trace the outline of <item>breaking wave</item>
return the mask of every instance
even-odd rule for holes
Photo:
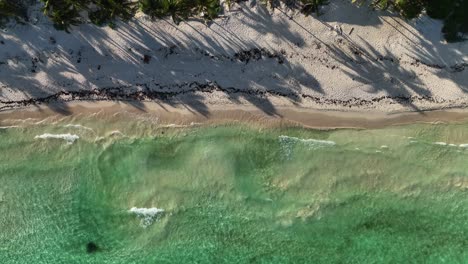
[[[52,134],[46,133],[41,135],[35,136],[35,139],[61,139],[65,140],[68,144],[71,144],[75,142],[75,141],[79,139],[79,137],[78,135],[70,134]]]
[[[434,142],[435,145],[446,146],[457,147],[457,145],[455,144],[451,144],[444,142]],[[463,148],[468,148],[468,144],[462,144],[458,145],[458,147]]]
[[[310,139],[304,139],[282,135],[278,137],[284,154],[287,158],[290,158],[292,153],[292,148],[297,144],[301,144],[305,146],[309,149],[316,149],[326,147],[334,146],[337,144],[333,141],[324,140]]]
[[[149,226],[155,221],[157,217],[163,213],[164,213],[164,209],[154,208],[156,207],[150,208],[140,208],[134,207],[129,210],[129,212],[134,214],[139,218],[141,218],[141,223],[140,221],[141,226],[145,228]]]
[[[66,124],[68,125],[64,125],[63,127],[68,128],[73,128],[86,130],[94,132],[94,130],[88,127],[82,125],[76,124]]]

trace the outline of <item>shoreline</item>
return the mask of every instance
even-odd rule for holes
[[[223,87],[215,82],[202,83],[194,82],[179,85],[176,89],[172,87],[162,87],[157,91],[146,88],[145,89],[125,87],[111,87],[89,90],[65,90],[46,96],[39,96],[18,100],[0,100],[0,111],[18,109],[43,104],[59,104],[84,101],[93,101],[100,102],[111,101],[134,102],[138,103],[157,102],[174,105],[187,106],[193,110],[203,113],[203,108],[207,108],[211,105],[255,104],[257,108],[269,114],[275,115],[275,107],[296,107],[329,111],[362,112],[368,112],[375,111],[387,113],[424,112],[436,110],[457,109],[468,109],[468,99],[462,98],[450,100],[444,100],[430,96],[399,96],[384,95],[379,97],[366,98],[354,97],[346,99],[335,99],[322,96],[313,96],[305,94],[294,94],[282,91],[256,90],[245,90],[232,87]]]
[[[180,106],[175,106],[157,102],[133,102],[111,101],[75,101],[64,104],[48,104],[24,107],[0,111],[0,126],[14,125],[18,120],[33,119],[43,120],[49,118],[60,119],[66,117],[91,116],[99,115],[99,119],[113,118],[117,117],[132,120],[136,118],[144,118],[148,120],[156,120],[159,124],[169,126],[183,126],[189,124],[195,124],[214,125],[219,124],[242,123],[258,125],[262,127],[291,127],[298,126],[313,129],[375,129],[393,126],[421,123],[459,123],[468,122],[468,109],[452,109],[411,112],[404,112],[392,113],[377,111],[341,111],[321,110],[297,107],[276,107],[277,115],[270,115],[260,110],[254,105],[209,105],[205,115]]]
[[[271,11],[250,1],[240,1],[239,8],[207,24],[192,20],[176,25],[168,21],[152,21],[148,16],[140,16],[127,23],[119,23],[115,29],[82,24],[69,33],[55,30],[39,9],[30,14],[42,23],[34,25],[15,25],[0,33],[0,110],[38,104],[64,104],[68,102],[93,100],[127,101],[139,106],[150,100],[188,109],[206,116],[214,106],[252,105],[269,115],[281,115],[276,109],[286,108],[387,113],[454,108],[468,108],[468,43],[445,43],[441,36],[442,23],[424,16],[408,21],[393,16],[387,12],[372,12],[367,8],[357,6],[347,1],[338,1],[324,7],[324,14],[318,19],[286,10]]]

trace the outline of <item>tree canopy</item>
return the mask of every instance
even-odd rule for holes
[[[192,17],[198,17],[208,21],[216,18],[222,11],[222,5],[220,0],[39,0],[43,5],[43,11],[51,20],[57,29],[69,31],[73,25],[89,22],[102,26],[108,25],[113,28],[117,20],[127,21],[133,18],[139,10],[153,19],[159,19],[170,17],[177,24]],[[448,41],[462,41],[464,33],[468,33],[468,0],[370,0],[372,8],[387,9],[400,13],[405,19],[412,19],[426,12],[431,18],[444,20],[443,34]],[[0,24],[10,19],[14,19],[21,22],[27,22],[27,9],[33,4],[35,0],[0,0]],[[279,8],[282,4],[292,9],[297,9],[306,15],[315,14],[320,16],[320,6],[327,4],[329,0],[259,0],[272,9]],[[247,0],[225,0],[224,2],[228,7]],[[351,0],[357,4],[368,4],[369,0]]]

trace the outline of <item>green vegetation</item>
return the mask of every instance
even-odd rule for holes
[[[10,19],[14,19],[18,21],[19,22],[23,22],[27,21],[27,14],[28,4],[14,0],[0,0],[0,25],[4,24],[6,22]]]
[[[161,19],[170,16],[175,23],[178,24],[182,21],[187,19],[191,17],[199,16],[206,20],[211,20],[217,17],[221,10],[221,8],[219,0],[190,0],[192,1],[184,0],[142,0],[139,2],[140,10],[154,19],[158,18]]]
[[[183,21],[194,17],[209,21],[215,18],[222,12],[221,0],[39,0],[44,4],[43,11],[51,20],[57,29],[68,31],[72,26],[85,22],[90,22],[100,26],[108,25],[113,28],[117,20],[129,21],[139,10],[154,19],[162,19],[169,17],[177,24]],[[405,19],[413,19],[426,12],[430,17],[444,21],[443,32],[447,40],[451,42],[463,40],[463,33],[468,33],[468,16],[464,14],[468,9],[468,0],[371,0],[372,7],[384,10],[388,9],[400,13]],[[320,6],[327,4],[329,0],[260,0],[259,2],[272,9],[279,8],[282,4],[291,9],[299,10],[306,15],[315,14],[319,16]],[[0,0],[0,24],[12,19],[27,21],[27,8],[32,3],[28,0],[21,1],[12,0]],[[226,0],[225,2],[228,7],[245,0]],[[367,4],[368,0],[351,0],[359,4]]]
[[[307,16],[313,13],[315,13],[318,17],[320,14],[319,12],[320,6],[328,4],[328,0],[292,0],[294,1],[288,0],[263,0],[260,2],[272,9],[278,8],[283,4],[289,8],[292,9],[298,9],[304,14]]]
[[[97,7],[90,11],[89,16],[90,20],[95,24],[101,26],[108,24],[111,28],[115,26],[114,21],[118,18],[127,21],[133,18],[138,8],[137,3],[129,0],[118,1],[114,0],[96,0],[92,2]]]
[[[425,11],[429,17],[442,20],[444,21],[443,33],[447,41],[452,42],[461,41],[463,40],[462,33],[468,33],[468,17],[465,12],[468,12],[468,0],[374,0],[370,3],[373,7],[384,10],[390,9],[399,13],[406,19],[412,19],[417,17]],[[366,0],[353,0],[353,2],[358,2],[359,4],[366,3]]]
[[[429,4],[425,6],[428,15],[433,18],[444,20],[444,26],[442,30],[445,36],[448,41],[458,41],[462,40],[458,32],[468,33],[468,0],[427,0]]]
[[[64,30],[68,31],[72,25],[77,25],[85,21],[83,14],[87,13],[90,21],[95,24],[101,26],[108,25],[114,28],[116,19],[120,19],[127,21],[135,15],[138,6],[134,1],[128,0],[58,0],[41,0],[44,4],[43,11],[53,22],[55,27],[60,30]]]

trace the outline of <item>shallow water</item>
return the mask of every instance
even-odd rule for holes
[[[467,263],[468,257],[468,145],[468,124],[420,124],[373,130],[342,130],[319,131],[296,128],[262,128],[244,125],[190,126],[186,127],[156,124],[136,120],[132,122],[107,122],[88,118],[82,119],[22,123],[0,129],[0,263],[403,263],[409,261],[431,263]]]

